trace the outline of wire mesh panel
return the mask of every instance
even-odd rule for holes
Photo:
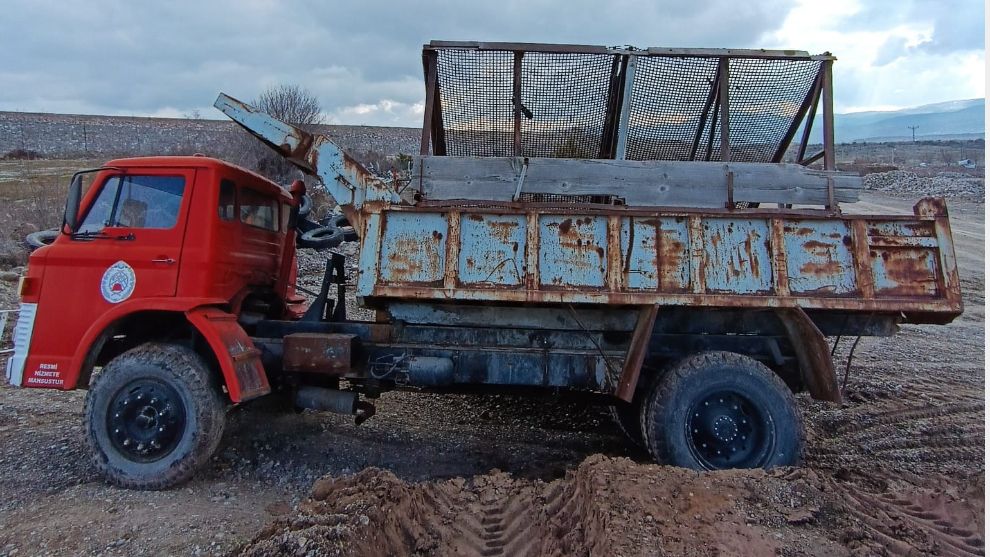
[[[642,57],[638,60],[632,91],[626,154],[628,160],[690,160],[697,129],[712,117],[713,109],[710,104],[706,113],[706,105],[716,87],[718,60],[713,58]],[[701,142],[702,148],[708,143],[706,134]]]
[[[513,156],[513,53],[506,51],[478,51],[450,49],[438,51],[437,75],[447,151],[446,155],[459,156]]]
[[[440,111],[433,138],[442,137],[444,149],[433,154],[492,157],[511,156],[582,158],[610,157],[624,133],[626,160],[721,160],[721,122],[725,115],[719,101],[720,60],[728,59],[728,110],[730,159],[737,162],[771,162],[787,141],[823,65],[831,57],[764,51],[738,51],[650,49],[496,43],[433,43],[427,47],[437,53],[437,89]],[[633,56],[637,63],[631,88],[624,86],[624,69]],[[516,55],[521,56],[518,71],[519,100],[513,98]],[[620,115],[623,106],[628,106],[628,120],[624,130]],[[519,146],[516,142],[516,102],[519,109]]]
[[[599,158],[608,106],[610,77],[615,56],[604,54],[566,54],[531,52],[524,54],[521,67],[522,117],[522,155],[536,157]]]
[[[729,117],[730,141],[732,160],[759,162],[771,162],[776,151],[784,139],[793,120],[799,116],[805,98],[815,81],[822,62],[809,60],[789,60],[729,59]]]

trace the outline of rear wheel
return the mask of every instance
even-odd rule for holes
[[[801,456],[804,437],[801,419],[792,395],[783,381],[764,365],[749,357],[727,352],[707,352],[687,358],[673,365],[646,393],[641,418],[645,442],[652,456],[659,462],[700,470],[739,468],[765,468],[798,464]]]
[[[213,454],[219,444],[225,421],[225,407],[218,388],[209,369],[195,352],[182,346],[149,342],[117,356],[94,379],[86,399],[85,412],[87,435],[96,468],[114,485],[134,489],[164,489],[188,480]]]

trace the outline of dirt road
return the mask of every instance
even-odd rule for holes
[[[275,554],[520,554],[755,554],[828,555],[894,553],[981,555],[984,550],[984,235],[983,204],[949,202],[967,312],[948,327],[908,326],[895,338],[861,340],[849,374],[847,403],[837,406],[799,398],[810,437],[804,468],[703,474],[649,464],[646,455],[629,448],[602,410],[567,401],[390,393],[382,396],[377,417],[358,428],[342,415],[281,415],[250,407],[233,412],[220,450],[206,471],[181,488],[155,493],[125,491],[103,485],[88,462],[81,427],[82,394],[0,388],[0,555],[50,555]],[[846,211],[910,211],[913,199],[864,194],[864,201]],[[836,363],[843,369],[852,338],[839,342]]]

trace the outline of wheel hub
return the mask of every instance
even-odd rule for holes
[[[763,466],[771,453],[771,442],[772,424],[761,418],[756,405],[739,393],[731,391],[719,391],[701,398],[690,410],[686,433],[691,451],[706,468],[717,469]]]
[[[107,433],[115,448],[128,459],[139,462],[150,462],[164,457],[173,450],[181,438],[185,428],[185,409],[181,398],[174,388],[164,383],[149,379],[140,379],[132,382],[117,392],[110,403],[107,421]]]
[[[728,443],[734,440],[737,436],[739,431],[736,422],[732,417],[724,415],[720,415],[712,422],[712,434],[720,441],[724,443]]]

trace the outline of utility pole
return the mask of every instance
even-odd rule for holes
[[[920,126],[916,125],[914,126],[908,126],[909,130],[910,128],[912,132],[912,141],[913,143],[916,142],[915,137],[915,130]]]

